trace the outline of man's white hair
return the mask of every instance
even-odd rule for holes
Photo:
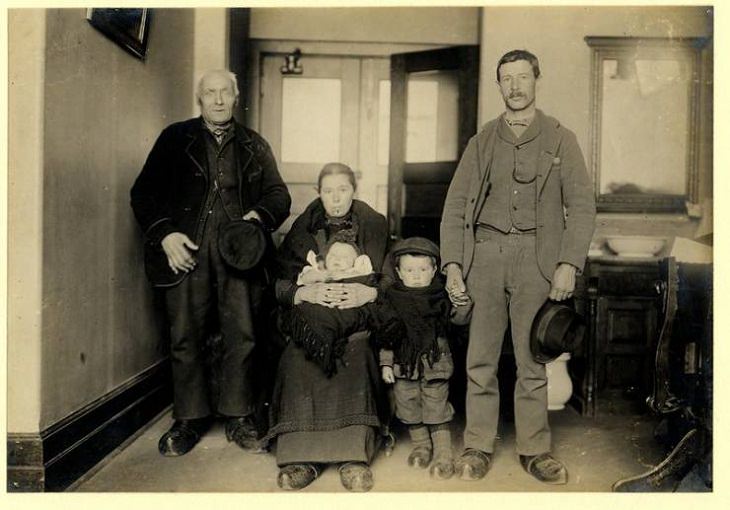
[[[226,69],[217,69],[213,70],[209,70],[204,73],[199,80],[196,92],[196,97],[200,99],[202,92],[203,82],[207,77],[212,75],[219,74],[226,76],[230,80],[233,85],[234,92],[236,97],[240,96],[239,95],[239,91],[236,74]]]

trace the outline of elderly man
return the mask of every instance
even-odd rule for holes
[[[507,111],[483,127],[470,141],[457,168],[447,195],[441,223],[442,264],[447,277],[447,289],[455,305],[466,302],[468,292],[474,302],[467,355],[466,425],[464,435],[464,450],[456,465],[459,476],[467,480],[482,479],[490,468],[498,424],[499,396],[497,369],[506,326],[510,323],[517,370],[517,378],[514,397],[517,454],[524,469],[538,480],[549,483],[567,483],[567,471],[559,461],[551,456],[551,439],[547,409],[547,386],[545,366],[532,359],[529,337],[533,318],[547,298],[559,301],[570,297],[574,291],[576,273],[582,270],[594,228],[595,204],[583,157],[573,133],[535,107],[536,86],[540,73],[538,59],[528,51],[514,50],[504,55],[497,64],[497,83]]]
[[[268,145],[261,136],[233,120],[233,111],[239,97],[236,75],[224,70],[206,72],[198,84],[197,97],[202,116],[170,125],[160,134],[131,190],[131,205],[145,236],[145,264],[148,277],[154,286],[164,288],[166,309],[171,329],[171,353],[174,401],[174,425],[159,440],[159,452],[167,456],[180,456],[191,450],[207,430],[215,414],[225,417],[226,437],[243,448],[254,448],[257,436],[251,376],[254,342],[254,317],[261,300],[263,278],[261,270],[242,272],[228,266],[221,257],[218,244],[218,229],[233,220],[255,220],[266,230],[273,231],[288,217],[291,200]],[[221,332],[224,351],[221,363],[217,409],[212,408],[201,351],[207,337],[214,332]]]

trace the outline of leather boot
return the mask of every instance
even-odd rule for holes
[[[165,456],[180,456],[189,452],[199,441],[208,429],[211,422],[210,418],[206,418],[183,420],[176,420],[170,429],[164,434],[161,437],[158,444],[158,449],[161,454]]]

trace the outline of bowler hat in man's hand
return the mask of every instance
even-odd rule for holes
[[[258,265],[266,251],[267,245],[267,234],[260,222],[253,220],[239,220],[220,225],[218,236],[218,246],[220,255],[227,264],[237,270],[246,271],[251,269]]]
[[[585,323],[581,315],[577,314],[571,302],[559,302],[547,300],[542,306],[533,320],[530,338],[530,347],[534,360],[540,363],[547,363],[553,360],[565,352],[573,352],[582,341],[585,331]]]

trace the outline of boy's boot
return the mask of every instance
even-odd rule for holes
[[[428,428],[422,424],[409,425],[408,429],[413,449],[408,458],[408,463],[410,467],[427,468],[432,458],[432,446],[431,439]]]
[[[430,434],[434,450],[434,459],[430,469],[431,476],[441,479],[449,479],[454,475],[455,471],[454,461],[451,444],[451,436],[448,422],[443,424],[429,426]]]

